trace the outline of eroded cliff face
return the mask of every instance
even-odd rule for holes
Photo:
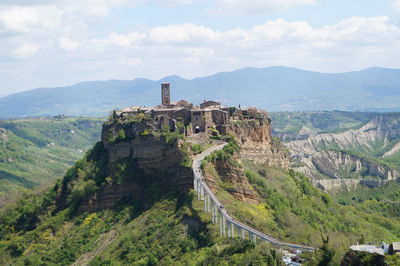
[[[191,167],[183,166],[184,155],[181,150],[182,139],[168,142],[164,135],[150,133],[150,126],[145,123],[133,123],[129,125],[113,124],[107,124],[103,125],[102,140],[107,153],[108,163],[107,167],[109,175],[113,181],[94,194],[91,198],[82,203],[80,209],[83,210],[96,210],[110,207],[117,201],[124,197],[138,199],[142,199],[151,196],[152,193],[164,193],[176,191],[187,192],[193,187],[193,175]],[[122,139],[117,139],[120,134],[123,129],[125,137]]]
[[[400,117],[393,118],[385,116],[378,116],[359,129],[354,129],[339,133],[327,133],[315,135],[303,140],[293,141],[286,144],[293,156],[298,156],[302,157],[306,156],[310,156],[321,150],[331,147],[336,147],[340,149],[364,148],[365,150],[373,149],[372,144],[381,141],[384,146],[389,144],[390,141],[400,138]]]
[[[400,178],[400,171],[348,153],[344,151],[338,151],[338,149],[358,150],[366,152],[376,152],[376,146],[383,150],[390,147],[400,136],[399,125],[400,127],[400,118],[388,116],[378,116],[360,128],[350,130],[340,133],[329,133],[312,136],[304,140],[293,141],[286,143],[294,162],[293,166],[296,170],[304,173],[312,178],[315,185],[326,190],[336,190],[341,187],[347,190],[351,190],[360,184],[364,184],[368,186],[378,186],[384,184],[388,181]],[[388,157],[398,152],[400,146],[396,144],[381,157]]]
[[[374,180],[354,179],[327,179],[323,180],[314,180],[312,181],[314,186],[323,190],[334,192],[341,191],[350,191],[354,190],[360,185],[364,185],[368,187],[372,188],[385,185],[388,181],[386,180]]]
[[[214,165],[218,175],[225,184],[228,184],[227,191],[233,195],[237,199],[246,202],[255,203],[259,203],[258,195],[257,194],[249,183],[241,168],[232,164],[229,160],[216,160]],[[206,172],[205,175],[206,183],[214,193],[218,191],[218,186],[217,181],[214,176]]]
[[[316,154],[312,159],[313,164],[321,173],[334,179],[338,179],[343,177],[343,172],[354,174],[362,176],[372,176],[381,178],[389,181],[394,180],[400,177],[400,174],[398,170],[389,168],[356,156],[349,154],[345,152],[329,151],[323,151]]]
[[[266,165],[282,168],[288,168],[290,164],[289,161],[289,154],[280,141],[272,138],[271,127],[270,123],[266,120],[265,121],[251,120],[245,120],[232,123],[227,126],[226,132],[232,134],[236,137],[241,148],[240,155],[240,160],[248,160],[254,163],[261,164],[268,164]]]

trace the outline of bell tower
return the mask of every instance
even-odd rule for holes
[[[170,104],[170,83],[166,82],[162,82],[164,83],[161,83],[161,95],[162,105],[165,106],[169,106]]]

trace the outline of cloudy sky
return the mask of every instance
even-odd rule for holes
[[[324,72],[342,72],[376,66],[400,68],[400,0],[204,0],[0,0],[0,96],[37,87],[50,87],[66,85],[88,80],[131,79],[138,77],[157,79],[167,75],[176,74],[186,78],[191,78],[246,67],[288,66]]]

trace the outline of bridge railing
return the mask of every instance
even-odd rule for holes
[[[197,198],[204,201],[204,211],[211,214],[213,223],[219,224],[221,236],[247,238],[254,242],[261,241],[269,242],[274,246],[284,249],[296,249],[304,251],[315,251],[315,248],[296,244],[286,243],[276,239],[269,235],[261,232],[243,223],[234,219],[227,211],[215,195],[207,185],[204,179],[200,166],[202,160],[213,152],[222,149],[228,143],[224,143],[208,150],[196,157],[193,161],[194,184],[194,188],[197,193]]]

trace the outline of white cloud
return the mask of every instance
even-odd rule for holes
[[[110,43],[115,44],[119,46],[127,48],[132,46],[134,44],[141,41],[145,38],[145,34],[143,33],[136,32],[132,32],[127,34],[122,34],[112,33],[110,34],[109,39]]]
[[[261,67],[275,65],[285,65],[324,71],[343,71],[377,65],[397,68],[400,61],[400,27],[387,17],[352,17],[331,25],[320,27],[314,27],[305,21],[290,22],[283,19],[276,19],[248,28],[233,28],[226,30],[217,30],[212,27],[189,23],[165,25],[147,28],[143,25],[138,28],[119,27],[127,30],[117,30],[113,27],[106,26],[100,29],[104,24],[96,22],[103,16],[107,16],[112,8],[149,1],[158,2],[162,0],[94,0],[80,1],[58,0],[38,0],[36,5],[21,5],[27,1],[18,0],[8,1],[10,5],[4,5],[4,0],[0,0],[0,56],[11,60],[0,64],[0,78],[9,79],[4,73],[12,72],[18,81],[21,71],[32,77],[37,77],[37,84],[47,81],[48,86],[58,85],[59,80],[72,83],[83,80],[116,78],[127,79],[139,76],[157,78],[170,74],[178,74],[188,77],[192,77],[249,66]],[[226,12],[266,12],[285,9],[298,5],[313,4],[312,0],[259,1],[217,0],[218,8],[224,8]],[[188,3],[192,0],[170,0],[162,2],[169,5]],[[27,82],[27,87],[37,86],[32,82]],[[27,60],[35,55],[34,60]],[[12,55],[17,58],[13,62]]]
[[[63,37],[59,39],[59,47],[64,50],[69,51],[71,51],[77,49],[81,45],[78,41],[74,41],[68,38]]]
[[[0,23],[5,31],[15,32],[22,33],[28,33],[33,30],[38,29],[48,29],[55,28],[60,22],[62,11],[54,7],[46,6],[36,6],[32,7],[8,7],[0,9]]]
[[[254,13],[267,13],[277,11],[285,10],[296,6],[303,5],[310,5],[315,3],[315,0],[262,0],[216,0],[217,7],[216,10],[212,11],[220,14],[231,14]]]
[[[176,25],[170,25],[161,27],[157,27],[153,28],[149,31],[149,40],[156,43],[177,43],[205,41],[207,42],[211,41],[217,37],[218,33],[209,28],[202,26],[186,23],[184,24]]]
[[[392,3],[392,7],[394,8],[396,12],[400,13],[400,0],[394,0]]]
[[[26,43],[14,50],[14,54],[19,58],[24,59],[31,57],[36,54],[40,47],[36,45],[30,43]]]

